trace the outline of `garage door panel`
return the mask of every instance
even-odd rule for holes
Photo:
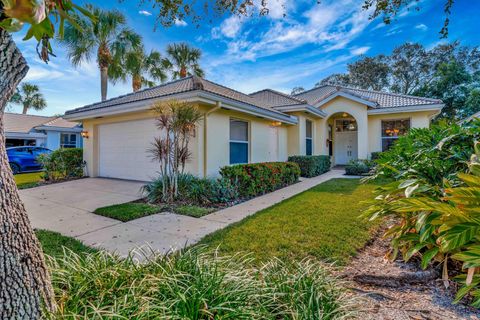
[[[158,175],[158,162],[152,160],[150,155],[147,150],[151,148],[155,137],[160,135],[160,131],[156,128],[154,119],[147,119],[143,120],[139,120],[116,123],[99,125],[98,131],[99,176],[104,177],[146,181],[150,181]]]

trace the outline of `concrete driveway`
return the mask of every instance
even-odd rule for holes
[[[142,197],[140,189],[145,183],[130,181],[96,178],[88,178],[78,180],[48,185],[29,189],[21,190],[20,195],[26,207],[31,222],[34,228],[45,229],[58,232],[67,236],[78,237],[85,234],[121,223],[120,221],[108,218],[91,213],[97,208],[134,201]]]

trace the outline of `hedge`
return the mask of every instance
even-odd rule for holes
[[[345,167],[346,175],[366,175],[370,173],[375,166],[375,162],[371,160],[364,160],[361,159],[357,160],[351,160]]]
[[[270,192],[294,183],[297,182],[300,176],[300,169],[297,163],[289,162],[267,162],[265,163],[243,164],[240,165],[226,166],[220,169],[220,173],[222,177],[229,180],[238,187],[239,193],[243,197],[252,197]]]
[[[322,155],[316,156],[290,156],[288,159],[289,162],[293,162],[298,164],[300,168],[302,177],[306,177],[308,178],[317,176],[330,170],[331,165],[330,156]]]
[[[42,165],[44,169],[44,179],[47,181],[55,181],[73,178],[83,177],[84,171],[83,150],[80,148],[63,148],[55,151],[50,154],[41,155],[38,160]]]

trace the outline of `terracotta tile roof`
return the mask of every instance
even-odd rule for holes
[[[11,113],[4,113],[5,132],[28,133],[37,127],[44,126],[58,127],[65,128],[73,128],[79,125],[79,123],[75,122],[68,121],[60,117],[48,117],[44,116],[30,115]]]
[[[303,92],[294,97],[304,99],[313,105],[337,92],[344,92],[369,101],[376,103],[376,107],[381,108],[400,107],[435,104],[442,104],[444,103],[440,100],[406,95],[391,93],[344,87],[336,86],[326,85]]]
[[[282,106],[301,105],[306,104],[306,101],[302,99],[283,93],[270,89],[267,89],[259,91],[250,94],[251,97],[255,98],[258,102],[273,108]]]
[[[186,78],[159,85],[158,86],[141,90],[135,93],[131,93],[79,108],[67,111],[66,114],[72,114],[80,112],[94,110],[114,106],[151,99],[153,98],[164,97],[175,94],[199,90],[210,93],[233,100],[278,113],[284,115],[284,114],[275,110],[268,105],[259,101],[248,95],[221,85],[215,83],[195,76],[191,76]]]
[[[45,123],[41,126],[53,127],[62,128],[74,128],[79,126],[81,124],[77,122],[68,121],[61,117],[57,117],[52,120]]]

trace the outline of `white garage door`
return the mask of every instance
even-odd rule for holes
[[[99,172],[99,176],[104,177],[145,181],[149,181],[156,177],[159,170],[159,163],[152,160],[150,154],[146,151],[151,148],[155,137],[159,135],[160,131],[156,128],[154,119],[140,120],[100,125],[98,128]]]

